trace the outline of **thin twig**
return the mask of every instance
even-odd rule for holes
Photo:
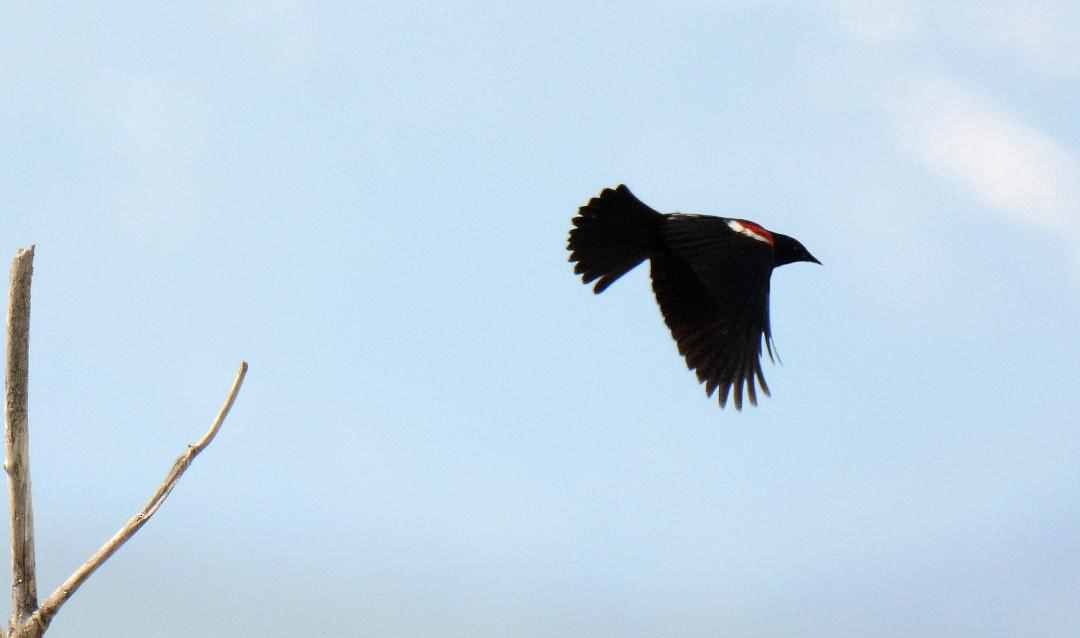
[[[6,339],[5,372],[5,469],[9,477],[10,520],[12,572],[12,601],[11,628],[17,628],[32,614],[37,606],[33,520],[29,463],[28,406],[28,375],[30,296],[33,268],[34,246],[17,251],[11,267]]]
[[[61,607],[90,576],[98,568],[145,524],[159,509],[177,482],[193,461],[213,440],[232,406],[243,382],[249,365],[242,361],[227,397],[210,428],[199,440],[180,455],[162,483],[140,512],[135,515],[42,603],[40,608],[31,616],[29,622],[45,628]]]

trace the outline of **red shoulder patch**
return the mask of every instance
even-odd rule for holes
[[[740,219],[730,219],[728,223],[729,228],[734,231],[770,245],[774,247],[774,239],[771,233],[761,226],[751,221]]]

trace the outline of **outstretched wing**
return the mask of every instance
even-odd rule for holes
[[[773,261],[772,244],[734,229],[725,218],[672,214],[662,227],[662,237],[666,250],[652,258],[652,277],[653,289],[665,320],[688,367],[696,372],[699,382],[705,383],[708,397],[718,389],[720,406],[725,406],[732,388],[735,408],[742,409],[744,386],[751,405],[757,404],[756,383],[767,396],[769,389],[762,373],[760,358],[763,337],[772,357],[768,308],[769,285]]]

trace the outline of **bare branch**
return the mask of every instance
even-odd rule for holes
[[[59,609],[91,575],[98,568],[143,526],[159,509],[175,485],[197,455],[203,451],[212,441],[221,427],[236,398],[247,372],[248,366],[246,362],[242,362],[224,403],[209,429],[199,440],[180,455],[162,483],[140,512],[135,515],[111,538],[50,595],[30,618],[29,623],[45,629]]]
[[[26,249],[18,250],[11,266],[6,342],[5,369],[5,469],[9,477],[9,490],[12,570],[12,613],[10,622],[13,629],[21,625],[34,611],[37,606],[34,541],[29,456],[28,411],[28,369],[31,284],[33,269],[34,245]]]

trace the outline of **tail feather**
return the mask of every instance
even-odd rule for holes
[[[574,227],[570,230],[567,248],[571,253],[569,260],[575,263],[574,272],[582,276],[583,284],[597,280],[593,291],[598,294],[649,256],[658,246],[660,239],[660,226],[663,216],[637,199],[624,184],[614,189],[606,189],[579,209],[578,214],[572,221]]]

